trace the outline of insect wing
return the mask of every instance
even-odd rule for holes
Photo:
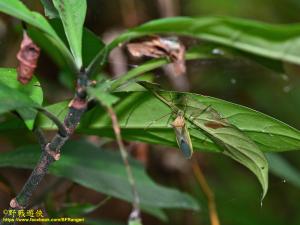
[[[191,158],[193,153],[193,148],[192,143],[188,129],[186,126],[184,126],[183,131],[184,142],[182,142],[181,149],[183,153],[186,158]]]
[[[189,145],[185,142],[186,141],[182,139],[180,144],[180,148],[185,158],[189,159],[190,157],[191,159],[192,154],[192,150]]]
[[[192,143],[190,137],[190,135],[187,128],[184,123],[183,127],[177,126],[173,126],[175,133],[177,142],[180,149],[185,157],[186,158],[188,159],[192,157],[193,151]]]

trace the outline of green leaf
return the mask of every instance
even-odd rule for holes
[[[71,68],[68,60],[73,60],[72,55],[68,55],[71,57],[67,58],[66,58],[64,54],[60,50],[53,41],[38,29],[34,27],[28,27],[27,32],[32,39],[43,51],[47,53],[54,62],[55,63],[61,68],[66,67],[72,69],[72,66]],[[69,51],[68,49],[65,50]]]
[[[169,18],[154,20],[138,27],[132,29],[122,34],[113,41],[104,49],[98,54],[93,63],[88,67],[92,70],[96,69],[94,64],[104,64],[106,58],[110,51],[121,43],[123,43],[135,38],[147,35],[155,34],[174,35],[181,35],[188,36],[228,46],[245,52],[272,59],[281,60],[293,63],[300,64],[300,24],[284,25],[277,25],[237,18],[223,17],[202,17],[198,18],[180,17],[172,17],[174,18]]]
[[[3,118],[3,116],[2,119],[4,119],[5,120],[0,123],[0,132],[1,134],[6,133],[9,131],[17,131],[15,130],[23,131],[21,130],[26,131],[27,128],[23,121],[19,119],[12,115],[7,115]]]
[[[132,30],[124,34],[119,38],[124,40],[125,38],[156,33],[171,33],[181,35],[186,35],[221,44],[266,57],[300,64],[300,24],[286,25],[277,25],[237,18],[221,17],[210,17],[196,18],[180,17],[178,18],[168,18],[150,22]]]
[[[41,4],[42,3],[44,8],[45,14],[49,19],[58,18],[59,18],[59,14],[54,5],[53,4],[52,0],[41,0]]]
[[[61,159],[53,164],[49,170],[50,173],[60,177],[64,177],[84,186],[105,194],[128,201],[132,201],[132,195],[126,172],[122,161],[118,152],[106,151],[98,148],[90,143],[83,141],[68,142],[63,148]],[[145,206],[164,208],[180,208],[197,210],[199,207],[193,198],[186,194],[180,192],[174,189],[164,187],[156,184],[149,178],[140,164],[133,159],[130,163],[137,182],[137,187],[141,200],[141,204]],[[40,146],[27,146],[14,151],[1,154],[0,161],[0,167],[12,167],[33,169],[40,155]]]
[[[71,217],[74,217],[88,214],[94,211],[100,207],[102,205],[101,202],[99,204],[95,205],[87,203],[68,203],[63,205],[63,208],[61,212],[63,213],[63,215]]]
[[[12,0],[8,1],[4,0],[0,0],[0,11],[9,15],[13,16],[22,20],[25,22],[30,24],[36,27],[54,37],[56,36],[55,32],[54,31],[45,18],[41,15],[39,13],[30,11],[21,1],[17,0]]]
[[[155,207],[150,207],[142,206],[141,209],[143,212],[148,214],[164,222],[168,222],[168,217],[164,211],[163,209]]]
[[[232,125],[229,121],[224,118],[210,105],[206,105],[190,96],[184,94],[180,95],[176,93],[169,93],[166,95],[156,86],[150,83],[144,82],[140,82],[141,85],[146,88],[171,109],[173,116],[177,117],[184,109],[184,116],[187,121],[189,121],[189,125],[185,124],[186,128],[194,126],[207,137],[211,140],[221,149],[223,153],[250,169],[256,176],[261,184],[263,191],[263,199],[266,194],[268,189],[268,163],[264,155],[255,143],[247,136],[236,127]]]
[[[46,107],[46,110],[53,113],[59,120],[63,122],[65,117],[67,114],[69,109],[68,105],[71,100],[69,101],[65,101],[54,104]],[[42,127],[51,130],[56,130],[57,128],[55,124],[45,116],[42,114],[38,114],[37,123]]]
[[[119,100],[119,98],[107,92],[103,91],[103,89],[101,87],[91,88],[92,87],[88,88],[88,93],[90,96],[91,97],[96,99],[103,105],[110,107],[114,104]]]
[[[35,76],[34,75],[31,81],[31,82],[26,85],[22,85],[17,79],[17,73],[15,69],[4,68],[0,68],[0,83],[7,85],[9,87],[21,92],[30,97],[30,99],[38,105],[42,105],[43,101],[43,92],[39,83]],[[33,111],[32,109],[28,109],[24,108],[25,109],[19,109],[17,110],[18,112],[24,120],[28,128],[31,129],[33,128],[33,125],[37,112]]]
[[[17,79],[17,73],[15,69],[0,68],[0,83],[1,87],[0,92],[0,98],[2,99],[0,109],[0,113],[7,112],[13,110],[17,110],[17,111],[23,119],[28,128],[31,129],[33,128],[34,121],[37,114],[36,110],[29,107],[41,106],[43,101],[43,93],[39,82],[34,76],[31,82],[26,85],[22,85]]]
[[[72,86],[74,86],[74,81],[75,79],[74,72],[68,68],[68,63],[66,59],[50,40],[44,36],[40,31],[31,27],[27,30],[34,41],[36,43],[44,50],[61,69],[65,71],[65,74],[71,74],[73,77]],[[104,47],[104,43],[92,32],[84,27],[83,34],[83,66],[87,66],[90,62],[100,50]],[[51,25],[61,40],[67,45],[67,39],[65,35],[64,30],[62,23],[60,19],[53,19],[49,21]]]
[[[82,51],[83,59],[83,64],[84,66],[88,66],[89,64],[94,58],[100,50],[104,48],[105,45],[99,37],[94,33],[86,28],[84,28],[83,35],[83,47]]]
[[[214,109],[231,124],[236,127],[245,134],[241,136],[245,142],[250,142],[245,146],[251,147],[253,144],[245,135],[255,142],[254,149],[259,149],[265,151],[282,151],[299,150],[300,146],[300,132],[293,128],[277,120],[251,109],[221,100],[196,94],[162,91],[161,94],[165,96],[188,96],[201,104],[212,107]],[[129,140],[137,140],[150,143],[172,146],[177,146],[175,136],[169,120],[170,111],[169,107],[164,104],[147,92],[128,92],[116,94],[121,99],[114,107],[118,117],[120,126],[123,132],[123,138]],[[96,107],[85,114],[82,120],[78,131],[83,133],[103,136],[114,137],[110,119],[101,107]],[[198,150],[207,151],[221,152],[221,148],[195,127],[189,127],[189,130],[194,148]],[[260,153],[253,153],[251,157],[255,160],[260,160],[259,164],[265,164],[264,160]],[[245,154],[230,153],[232,157],[240,157],[236,160],[245,160]],[[59,112],[57,105],[47,108],[54,113]],[[45,121],[41,124],[46,128],[50,128],[50,123]],[[228,129],[238,137],[242,134],[234,130]],[[260,179],[262,180],[266,178],[265,172]],[[245,153],[243,144],[242,147]]]
[[[274,174],[285,180],[287,182],[291,183],[296,186],[299,187],[300,187],[300,172],[294,167],[284,158],[278,154],[272,154],[270,153],[266,155],[269,162],[270,167],[270,171]]]
[[[106,200],[105,200],[95,205],[88,203],[82,203],[84,204],[78,203],[70,203],[64,204],[62,209],[61,209],[60,213],[65,216],[74,217],[88,214],[93,212],[103,205],[104,204]],[[154,208],[142,206],[142,210],[143,212],[153,216],[154,217],[160,220],[165,222],[168,220],[167,216],[162,209],[158,208]]]
[[[69,51],[65,45],[58,36],[54,30],[51,26],[43,16],[36,12],[31,11],[19,0],[12,0],[8,1],[4,0],[0,0],[0,12],[2,12],[17,18],[39,29],[43,34],[61,53],[65,58],[68,63],[69,67],[76,71],[76,65],[74,64],[72,56]]]
[[[136,91],[134,92],[123,92],[113,93],[121,99],[114,105],[114,109],[117,114],[119,123],[122,130],[122,135],[124,139],[129,140],[146,142],[150,143],[177,147],[177,145],[173,129],[170,125],[170,117],[171,113],[169,108],[150,93],[143,91]],[[254,141],[263,152],[273,152],[294,151],[300,149],[300,131],[276,119],[259,112],[243,106],[219,99],[207,96],[191,93],[187,93],[163,91],[164,95],[177,93],[179,95],[187,95],[206,105],[214,108],[225,118]],[[111,120],[102,106],[96,106],[84,114],[77,132],[98,135],[104,137],[115,137],[111,125]],[[195,150],[214,152],[220,152],[219,148],[196,129],[192,127],[189,130],[193,144]],[[67,113],[68,105],[68,100],[46,107],[46,109],[56,115],[62,120]],[[46,129],[55,129],[54,124],[42,115],[40,118],[40,125]]]
[[[56,44],[50,41],[42,32],[34,27],[29,27],[27,30],[30,36],[33,40],[36,43],[45,51],[60,68],[66,70],[70,70],[71,72],[75,72],[69,68],[68,66],[68,62],[67,60],[61,52],[55,45]],[[66,37],[64,33],[64,29],[62,23],[60,19],[52,19],[48,21],[52,28],[54,30],[58,37],[65,46],[69,45],[68,44]],[[73,57],[72,56],[69,52],[71,60],[73,61]],[[69,51],[68,49],[66,50]]]
[[[2,100],[1,99],[0,113],[4,113],[10,111],[23,108],[28,108],[37,106],[38,105],[34,102],[27,96],[23,93],[19,91],[16,89],[11,88],[8,86],[2,83],[0,83],[0,97]]]
[[[76,62],[77,68],[82,68],[82,40],[83,26],[86,14],[87,7],[86,0],[80,0],[76,1],[72,0],[53,0],[54,5],[58,11],[64,27],[65,33],[67,37],[71,51]]]
[[[128,221],[128,225],[142,225],[141,221],[139,220],[141,219],[133,219]]]

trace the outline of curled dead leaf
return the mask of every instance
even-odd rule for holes
[[[184,74],[186,72],[185,59],[185,52],[186,50],[184,45],[174,38],[164,38],[156,36],[152,36],[140,41],[136,42],[127,44],[128,50],[132,56],[139,58],[145,56],[155,58],[168,57],[173,64],[174,70],[176,76]]]
[[[23,39],[21,43],[20,49],[17,55],[17,60],[18,58],[19,64],[17,69],[18,75],[18,81],[23,84],[27,84],[32,78],[34,72],[37,65],[37,63],[40,53],[40,49],[32,40],[27,34],[24,30],[23,35]]]

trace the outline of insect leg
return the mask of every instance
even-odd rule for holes
[[[166,114],[159,118],[150,122],[145,128],[146,131],[151,125],[164,118],[167,116],[172,114],[172,112],[171,112],[167,114]],[[169,123],[170,118],[169,118],[167,123]]]

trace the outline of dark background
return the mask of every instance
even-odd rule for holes
[[[256,109],[281,120],[299,129],[300,125],[299,111],[300,107],[300,70],[298,66],[284,63],[284,72],[280,75],[248,59],[237,56],[233,59],[195,60],[187,63],[187,75],[185,83],[175,81],[162,70],[155,71],[157,81],[162,83],[166,89],[187,90],[220,98]],[[289,23],[300,22],[300,1],[293,0],[152,0],[88,0],[88,11],[85,25],[99,36],[108,39],[123,30],[153,19],[168,16],[211,16],[220,15],[240,17],[273,23]],[[247,170],[233,161],[220,155],[201,153],[197,157],[211,187],[215,194],[221,224],[228,225],[300,225],[300,187],[270,174],[270,187],[269,192],[261,208],[260,201],[260,187],[254,176]],[[202,207],[201,212],[191,212],[176,210],[167,210],[170,220],[166,224],[186,224],[190,225],[209,224],[209,218],[205,197],[195,179],[189,166],[177,150],[156,146],[139,145],[135,144],[132,148],[141,148],[145,150],[137,150],[139,157],[146,158],[146,166],[148,171],[155,180],[163,184],[177,187],[182,190],[189,192],[198,199]],[[43,52],[36,74],[41,81],[44,91],[46,103],[51,103],[68,98],[72,95],[72,91],[65,87],[57,67]],[[21,37],[19,21],[7,16],[0,15],[0,66],[5,67],[15,67],[17,63],[15,55],[18,50]],[[71,194],[73,201],[97,203],[105,197],[100,194],[66,181],[61,181],[56,185],[57,179],[49,175],[42,185],[41,190],[51,183],[55,184],[50,198],[54,199],[54,209],[59,209],[67,190]],[[6,208],[13,191],[18,191],[29,175],[29,171],[13,169],[0,169],[0,209]],[[107,218],[119,221],[125,221],[130,211],[130,205],[118,200],[111,200],[91,215],[96,218]],[[8,133],[0,135],[0,151],[10,150],[25,143],[30,143],[35,141],[30,133]],[[115,57],[110,59],[109,65],[106,72],[116,76],[119,71],[130,69],[133,62],[127,62]],[[296,168],[300,169],[300,156],[298,152],[289,152],[281,154]],[[38,0],[33,1],[24,1],[33,10],[44,12]],[[145,215],[145,224],[165,224],[149,216]],[[187,45],[194,44],[195,40],[183,39]],[[10,184],[12,189],[7,188],[5,184]]]

